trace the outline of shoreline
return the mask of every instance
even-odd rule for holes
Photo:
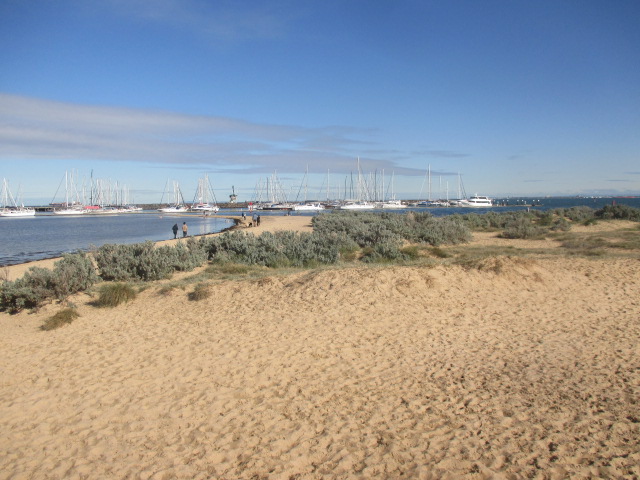
[[[247,222],[243,222],[241,216],[222,215],[218,217],[234,220],[235,224],[218,232],[206,234],[191,235],[184,238],[158,240],[153,242],[157,245],[170,245],[191,238],[202,238],[213,236],[221,235],[229,231],[243,230],[248,233],[257,234],[268,231],[289,230],[300,231],[312,231],[310,216],[278,216],[270,215],[261,217],[261,225],[257,227],[248,227]],[[12,265],[0,266],[0,281],[4,279],[13,281],[20,277],[32,267],[48,268],[49,269],[53,268],[54,263],[63,258],[59,256],[50,258],[26,262]]]

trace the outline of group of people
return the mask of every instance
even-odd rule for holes
[[[183,222],[182,229],[183,234],[183,238],[187,237],[188,233],[188,228],[186,222]],[[172,228],[172,230],[174,235],[174,239],[177,238],[177,234],[179,229],[177,222]]]
[[[252,222],[249,223],[249,226],[260,226],[260,216],[254,213],[252,218]],[[188,227],[185,221],[182,225],[183,238],[188,237]],[[174,236],[176,240],[179,229],[177,222],[172,228]],[[247,217],[243,211],[242,215],[243,221]]]
[[[252,220],[249,224],[250,228],[252,226],[260,226],[260,215],[257,215],[255,212],[252,217]],[[243,211],[242,216],[243,221],[246,220],[246,215]]]

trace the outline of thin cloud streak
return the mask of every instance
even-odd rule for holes
[[[278,9],[278,5],[258,3],[252,6],[246,6],[240,11],[233,2],[212,2],[196,0],[112,0],[105,5],[118,15],[193,33],[203,38],[217,41],[234,42],[261,39],[276,39],[284,36],[292,17],[291,11],[297,4],[282,4],[282,8]]]
[[[173,112],[72,104],[4,94],[0,94],[0,159],[60,159],[86,161],[99,160],[137,162],[185,167],[203,164],[219,172],[267,172],[276,169],[283,172],[301,172],[307,164],[322,169],[347,172],[354,169],[356,157],[364,145],[372,145],[373,130],[334,126],[307,128],[295,126],[261,124],[223,117],[188,115]],[[367,169],[394,170],[396,174],[421,175],[419,170],[399,167],[392,158],[367,158]]]

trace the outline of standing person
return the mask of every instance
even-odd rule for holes
[[[172,228],[172,230],[174,235],[174,239],[178,238],[177,237],[178,230],[178,226],[176,222]]]
[[[182,230],[183,232],[183,238],[186,237],[187,237],[188,229],[186,222],[183,222]]]
[[[253,226],[257,226],[257,215],[255,212],[252,217]]]
[[[258,215],[256,220],[257,222],[257,226],[261,226],[260,225],[261,218],[260,215]]]

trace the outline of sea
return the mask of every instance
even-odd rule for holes
[[[239,216],[244,212],[250,214],[247,209],[221,209],[217,215],[205,216],[192,214],[170,215],[154,211],[144,211],[139,213],[108,215],[59,216],[48,213],[38,213],[33,217],[16,218],[0,217],[1,238],[0,245],[0,267],[58,257],[65,253],[84,251],[107,244],[126,244],[173,239],[172,227],[176,222],[181,227],[183,222],[187,223],[189,236],[218,233],[234,225],[234,221],[224,216]],[[453,207],[411,208],[400,210],[384,210],[388,212],[427,211],[435,216],[458,214],[496,212],[524,210],[544,210],[582,206],[598,209],[606,205],[619,204],[640,208],[640,197],[623,198],[619,197],[584,197],[516,198],[494,199],[501,206],[490,208],[457,208]],[[262,216],[281,216],[288,213],[280,211],[259,211]],[[309,212],[292,212],[292,214],[310,216],[317,214]]]

